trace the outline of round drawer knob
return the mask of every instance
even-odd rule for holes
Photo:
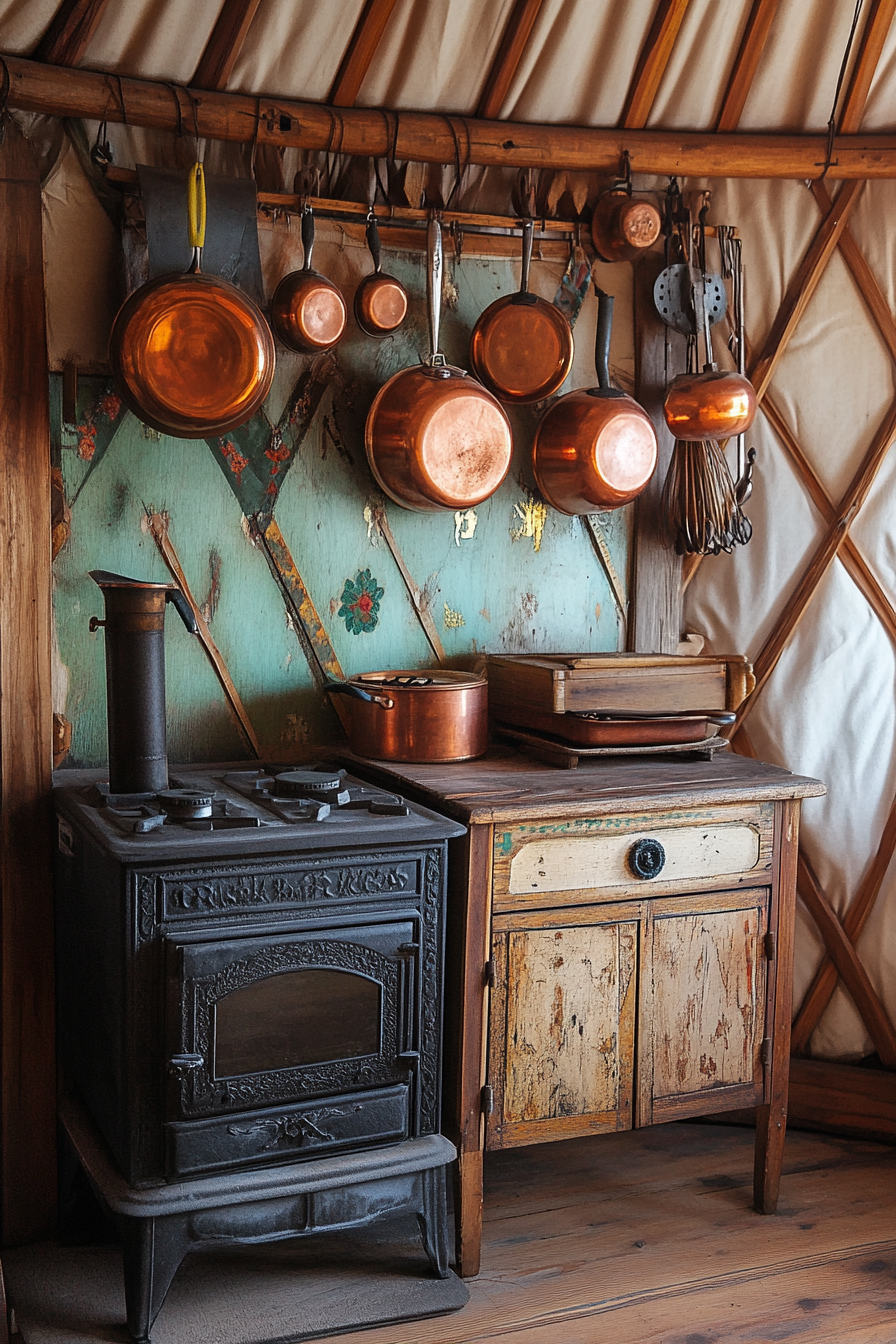
[[[633,873],[641,879],[652,879],[659,875],[665,864],[666,858],[665,851],[661,843],[655,839],[643,838],[636,841],[630,849],[628,857],[629,865]]]

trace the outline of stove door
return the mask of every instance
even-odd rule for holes
[[[408,1081],[418,1061],[417,988],[419,934],[412,919],[362,927],[223,939],[212,942],[168,940],[170,1050],[169,1118],[174,1119],[215,1115]]]

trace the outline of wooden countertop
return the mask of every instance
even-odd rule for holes
[[[591,815],[607,815],[635,801],[640,809],[661,810],[670,804],[695,806],[752,800],[762,801],[820,796],[827,792],[823,782],[727,751],[717,753],[711,761],[648,757],[639,759],[611,757],[583,761],[577,770],[566,770],[539,763],[507,746],[495,746],[480,760],[446,764],[409,764],[370,760],[349,752],[339,753],[337,759],[355,772],[433,806],[449,816],[469,824],[569,816],[570,808],[586,804]]]

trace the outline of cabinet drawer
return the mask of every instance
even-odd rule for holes
[[[771,871],[774,804],[748,805],[523,823],[495,829],[494,848],[493,906],[496,912],[614,901],[633,895],[674,895],[688,892],[753,885],[766,881]]]

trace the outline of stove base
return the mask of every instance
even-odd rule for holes
[[[68,1096],[59,1107],[62,1124],[99,1199],[115,1221],[122,1236],[128,1335],[134,1344],[149,1344],[150,1330],[178,1267],[189,1250],[204,1246],[275,1241],[325,1230],[363,1226],[385,1215],[405,1211],[416,1213],[426,1255],[435,1274],[443,1279],[449,1276],[445,1165],[455,1157],[454,1147],[442,1136],[432,1135],[361,1153],[185,1181],[147,1189],[131,1188],[117,1170],[95,1125],[77,1100]]]

